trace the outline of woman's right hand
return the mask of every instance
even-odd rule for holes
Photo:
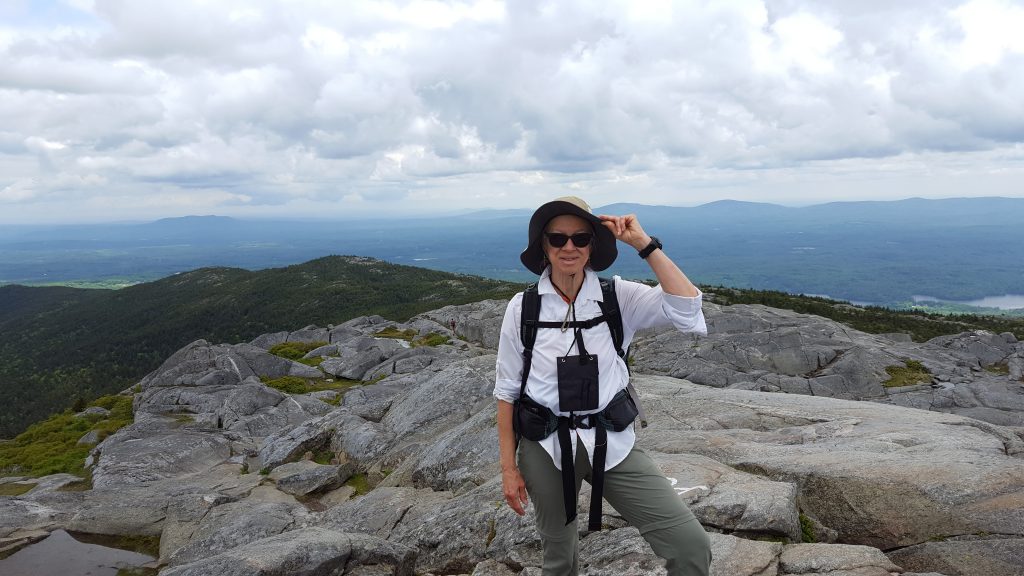
[[[510,468],[502,471],[503,494],[507,503],[519,516],[524,515],[528,499],[525,483],[521,474],[517,468]]]

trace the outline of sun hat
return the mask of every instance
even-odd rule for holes
[[[602,225],[602,221],[594,214],[586,202],[576,196],[565,196],[544,204],[536,210],[530,220],[528,236],[529,244],[521,254],[520,258],[525,267],[538,275],[542,274],[545,267],[542,234],[548,222],[555,217],[567,214],[577,216],[591,223],[595,236],[592,246],[589,264],[594,271],[606,270],[617,258],[616,239],[610,230]]]

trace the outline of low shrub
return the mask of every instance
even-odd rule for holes
[[[451,339],[447,336],[433,332],[430,332],[422,337],[411,342],[413,346],[436,346],[449,343]]]
[[[399,330],[396,326],[390,326],[375,333],[375,337],[399,339],[409,341],[411,342],[417,334],[417,330],[411,329]]]
[[[13,439],[0,445],[0,475],[17,475],[40,476],[59,473],[67,473],[89,478],[83,464],[91,449],[92,445],[78,445],[77,441],[90,430],[99,431],[100,441],[124,426],[133,422],[132,405],[132,396],[113,395],[101,397],[88,405],[106,408],[111,412],[106,416],[92,415],[77,417],[69,410],[32,425],[24,432]]]
[[[890,378],[882,383],[884,387],[899,387],[931,382],[932,377],[931,374],[923,364],[917,360],[905,359],[904,366],[895,365],[886,367],[885,371],[889,374]]]
[[[275,345],[269,349],[270,353],[287,359],[297,361],[302,359],[308,353],[317,348],[327,345],[329,342],[320,341],[315,342],[286,342]]]

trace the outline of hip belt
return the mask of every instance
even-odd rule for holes
[[[632,397],[623,390],[616,394],[604,410],[595,414],[559,416],[527,395],[523,395],[514,403],[513,424],[517,436],[534,441],[540,441],[557,432],[561,456],[561,468],[563,495],[567,525],[576,519],[575,473],[570,431],[578,428],[595,429],[596,443],[593,459],[592,490],[588,526],[590,531],[599,531],[601,527],[602,501],[607,445],[607,430],[619,432],[627,429],[637,416],[638,411]]]

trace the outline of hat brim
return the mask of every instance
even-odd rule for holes
[[[597,272],[607,269],[617,258],[616,239],[609,229],[605,227],[597,216],[569,202],[557,200],[547,203],[538,208],[531,218],[529,226],[529,244],[519,257],[526,268],[540,276],[545,268],[542,234],[547,224],[552,218],[567,214],[577,216],[591,223],[595,234],[589,262],[590,267]]]

